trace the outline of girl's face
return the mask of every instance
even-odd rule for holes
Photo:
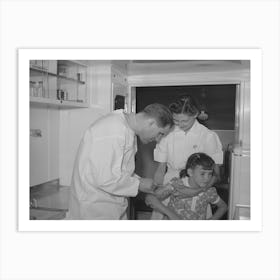
[[[193,125],[197,116],[198,115],[190,116],[186,114],[177,114],[173,113],[173,118],[175,126],[176,125],[182,130],[185,132],[187,132]]]
[[[206,187],[207,185],[210,181],[213,175],[213,169],[211,170],[207,170],[202,167],[203,166],[198,165],[193,169],[189,169],[188,172],[189,176],[193,183],[196,187]]]

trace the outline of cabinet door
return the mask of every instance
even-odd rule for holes
[[[30,186],[41,184],[53,180],[58,179],[59,175],[58,165],[59,151],[59,111],[53,108],[31,107],[30,110]]]

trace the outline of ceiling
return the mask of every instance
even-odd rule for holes
[[[163,73],[174,73],[197,72],[222,71],[228,71],[250,69],[250,60],[132,60],[125,63],[127,71],[129,75],[154,74]]]
[[[242,64],[242,60],[130,60],[132,61],[127,61],[133,63],[133,64],[138,63],[169,63],[180,62],[178,63],[184,62],[188,62],[193,64],[193,63],[197,64],[212,63],[218,63],[216,62],[223,63],[225,62],[232,63]]]
[[[148,75],[170,73],[197,73],[202,72],[225,71],[246,70],[250,69],[250,60],[87,60],[88,65],[93,65],[97,63],[107,63],[113,65],[125,73],[130,76],[137,75]]]

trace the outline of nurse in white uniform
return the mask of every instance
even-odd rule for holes
[[[180,170],[183,169],[189,156],[194,153],[201,152],[205,153],[212,157],[217,166],[215,168],[216,173],[209,185],[213,185],[217,180],[219,174],[218,169],[219,171],[218,165],[223,163],[223,157],[222,146],[219,137],[215,132],[210,130],[198,122],[196,119],[200,112],[197,105],[191,96],[186,96],[169,106],[170,109],[173,114],[173,118],[175,126],[174,130],[170,133],[157,144],[154,153],[154,160],[159,162],[154,178],[155,183],[159,185],[165,184],[170,181],[173,177],[179,177]],[[162,219],[163,215],[157,211],[153,211],[151,219]],[[197,195],[197,193],[189,193],[185,195],[191,197]],[[163,203],[168,204],[167,199]]]
[[[161,138],[167,135],[170,131],[173,125],[173,120],[172,115],[168,108],[160,104],[151,104],[145,108],[142,112],[135,114],[126,114],[121,110],[117,110],[99,119],[88,128],[83,137],[79,147],[74,166],[70,194],[69,209],[66,219],[85,219],[89,220],[96,219],[112,220],[117,219],[126,219],[126,211],[128,203],[127,198],[136,196],[139,190],[148,193],[152,193],[153,180],[148,178],[141,178],[134,174],[135,164],[135,154],[137,150],[136,141],[136,134],[140,139],[144,143],[155,141],[159,142]]]

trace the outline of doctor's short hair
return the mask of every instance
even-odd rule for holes
[[[200,113],[199,105],[196,99],[188,95],[185,95],[180,98],[175,102],[169,105],[169,109],[170,109],[172,113],[177,114],[185,114],[189,116],[195,116],[195,115]]]
[[[150,117],[154,118],[156,121],[158,126],[161,127],[165,127],[169,125],[171,128],[174,124],[173,117],[171,111],[164,105],[156,103],[154,103],[147,106],[141,111]]]
[[[188,159],[186,164],[185,169],[181,170],[180,173],[180,178],[182,178],[188,176],[189,176],[187,171],[189,170],[187,169],[193,169],[198,166],[200,166],[205,170],[214,170],[215,163],[213,159],[211,157],[204,153],[195,153],[191,155],[190,155]]]

